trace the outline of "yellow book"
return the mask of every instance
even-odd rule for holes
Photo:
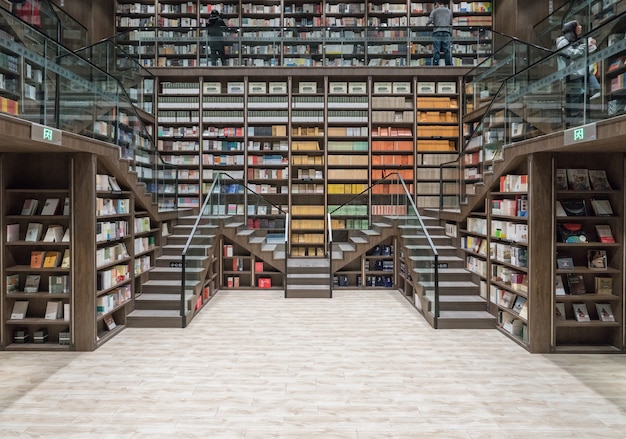
[[[58,264],[60,257],[60,252],[58,251],[46,251],[45,256],[43,264],[43,268],[55,268]]]

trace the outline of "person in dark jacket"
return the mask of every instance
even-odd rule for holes
[[[225,52],[224,39],[224,32],[227,27],[224,21],[220,16],[219,11],[215,10],[212,10],[209,17],[207,24],[211,62],[212,66],[216,66],[218,57],[221,61],[222,66],[227,65],[227,58]]]
[[[557,58],[557,62],[559,70],[563,70],[570,64],[583,59],[597,48],[595,39],[591,38],[587,39],[581,39],[582,30],[582,26],[578,21],[574,20],[565,23],[562,28],[562,35],[557,38],[556,45],[559,55]],[[585,79],[587,68],[582,68],[567,75],[566,80],[566,116],[569,122],[576,122],[582,118],[585,87]],[[599,96],[601,88],[595,75],[587,74],[589,81],[589,85],[590,91],[594,98]]]

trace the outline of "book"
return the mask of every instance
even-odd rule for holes
[[[519,314],[526,302],[526,298],[522,296],[517,296],[515,300],[514,304],[512,308],[512,311],[518,314]]]
[[[63,214],[65,216],[69,216],[70,214],[70,199],[71,198],[67,197],[64,199]]]
[[[562,201],[556,201],[555,208],[555,213],[557,217],[563,217],[567,216],[567,214],[561,202]]]
[[[44,259],[45,255],[45,251],[35,250],[31,252],[30,268],[42,268],[43,266]]]
[[[64,252],[61,265],[61,268],[70,268],[70,251],[69,249],[65,249]]]
[[[579,295],[586,294],[584,279],[583,275],[579,273],[568,273],[566,276],[568,286],[568,290],[570,295]]]
[[[611,228],[610,225],[606,224],[607,225],[599,225],[601,224],[595,225],[595,226],[598,237],[599,242],[604,243],[615,243],[615,240],[612,234]]]
[[[70,242],[70,231],[69,226],[65,231],[61,240],[61,242]]]
[[[51,215],[55,215],[59,206],[60,202],[60,198],[48,198],[45,202],[41,212],[41,215],[45,215],[47,216]]]
[[[45,242],[61,242],[64,234],[63,226],[59,225],[49,225],[44,235],[43,240]]]
[[[39,241],[41,236],[43,225],[40,223],[29,223],[27,229],[26,235],[25,237],[25,241],[30,242],[34,242]]]
[[[57,267],[59,262],[61,258],[61,254],[60,251],[46,251],[45,256],[43,264],[43,268],[53,268]]]
[[[582,322],[588,322],[590,321],[590,317],[586,306],[584,303],[579,303],[577,304],[572,304],[573,308],[575,317],[577,321]]]
[[[588,268],[593,269],[601,269],[606,270],[608,266],[607,263],[607,252],[604,250],[588,250],[587,252]]]
[[[110,315],[106,315],[103,320],[108,330],[112,330],[113,329],[117,326],[115,321],[112,315],[108,314]]]
[[[592,189],[598,191],[606,191],[613,190],[607,178],[605,170],[592,170],[588,170],[590,184]]]
[[[555,176],[555,186],[556,190],[568,190],[568,186],[567,179],[566,169],[556,169]]]
[[[567,216],[588,216],[585,199],[564,199],[560,201],[561,207],[563,208]]]
[[[574,269],[574,263],[572,258],[570,257],[559,257],[561,258],[557,258],[557,267],[560,269],[566,270],[570,270]]]
[[[21,215],[35,215],[36,210],[38,205],[38,200],[36,199],[26,199],[23,204],[22,210],[21,211]]]
[[[560,321],[566,320],[565,307],[563,303],[556,303],[555,306],[555,320]]]
[[[563,282],[562,276],[558,273],[555,277],[555,295],[559,296],[566,295],[566,291]]]
[[[560,237],[561,241],[565,243],[583,243],[589,241],[585,232],[582,227],[582,224],[578,223],[562,223],[558,225],[558,230]]]
[[[612,295],[613,291],[612,284],[612,277],[608,276],[596,276],[594,279],[594,290],[595,294],[605,294]]]
[[[19,274],[12,274],[6,276],[6,291],[7,293],[20,291],[19,290],[19,282],[20,278]]]
[[[508,291],[502,290],[501,292],[501,296],[498,303],[503,307],[506,308],[512,308],[514,304],[516,296],[517,295],[513,293]]]
[[[39,286],[41,278],[41,276],[37,274],[28,274],[26,277],[24,288],[24,292],[27,293],[35,293],[39,291]]]
[[[27,313],[27,310],[29,305],[29,301],[26,301],[18,300],[14,302],[13,309],[11,314],[10,319],[20,320],[25,318]]]
[[[596,216],[611,216],[614,214],[609,200],[605,199],[593,199],[592,197],[591,202],[592,210]]]
[[[581,191],[591,190],[591,187],[588,170],[586,169],[576,169],[569,168],[567,171],[567,179],[570,190]]]
[[[115,177],[113,176],[108,176],[109,183],[110,189],[113,192],[121,192],[121,188],[118,183]]]
[[[595,304],[599,320],[605,322],[615,322],[615,318],[610,304],[605,304],[597,303]]]
[[[20,228],[20,224],[8,224],[7,227],[7,236],[6,241],[9,242],[18,241],[19,239]]]
[[[62,305],[62,301],[58,300],[49,300],[46,305],[45,316],[44,314],[44,319],[49,320],[54,320],[58,319],[62,317],[62,312],[63,308]]]

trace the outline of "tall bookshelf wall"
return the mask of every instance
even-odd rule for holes
[[[179,175],[172,173],[163,176],[161,192],[171,194],[172,202],[177,191],[179,206],[194,207],[199,205],[200,195],[208,192],[218,172],[224,172],[291,214],[291,254],[306,256],[319,256],[325,253],[326,214],[351,199],[391,173],[400,173],[419,208],[439,206],[440,193],[449,194],[451,203],[456,186],[454,170],[443,168],[443,183],[439,180],[440,164],[455,160],[458,148],[458,110],[457,79],[426,81],[424,77],[404,76],[391,78],[371,76],[337,76],[314,77],[302,76],[233,76],[226,79],[206,76],[198,80],[183,78],[160,78],[157,108],[158,146],[167,162],[179,165]],[[332,228],[360,229],[368,227],[368,209],[363,207],[336,221]],[[389,204],[389,188],[378,187],[371,204]]]
[[[221,0],[194,0],[187,2],[176,0],[116,0],[115,24],[118,32],[128,32],[123,45],[127,52],[136,56],[143,65],[149,67],[190,67],[211,65],[207,46],[201,38],[211,10],[218,10],[227,25],[234,30],[227,32],[225,50],[230,66],[408,66],[429,65],[432,51],[431,34],[433,29],[426,24],[433,2],[413,2],[408,0],[353,2],[334,0]],[[453,13],[454,39],[452,50],[455,65],[464,66],[475,65],[491,53],[492,2],[451,0],[449,5]]]

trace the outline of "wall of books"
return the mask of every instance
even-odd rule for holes
[[[115,18],[117,31],[122,33],[120,41],[126,52],[135,56],[146,67],[188,67],[213,65],[204,30],[211,11],[218,10],[229,28],[225,33],[224,48],[227,58],[226,63],[231,66],[408,66],[429,65],[432,57],[432,28],[426,25],[433,2],[411,2],[407,0],[355,2],[324,0],[292,3],[287,0],[262,0],[250,2],[239,0],[194,0],[189,2],[145,0],[117,0]],[[461,66],[475,65],[491,54],[492,2],[451,0],[449,6],[453,13],[453,64]]]

